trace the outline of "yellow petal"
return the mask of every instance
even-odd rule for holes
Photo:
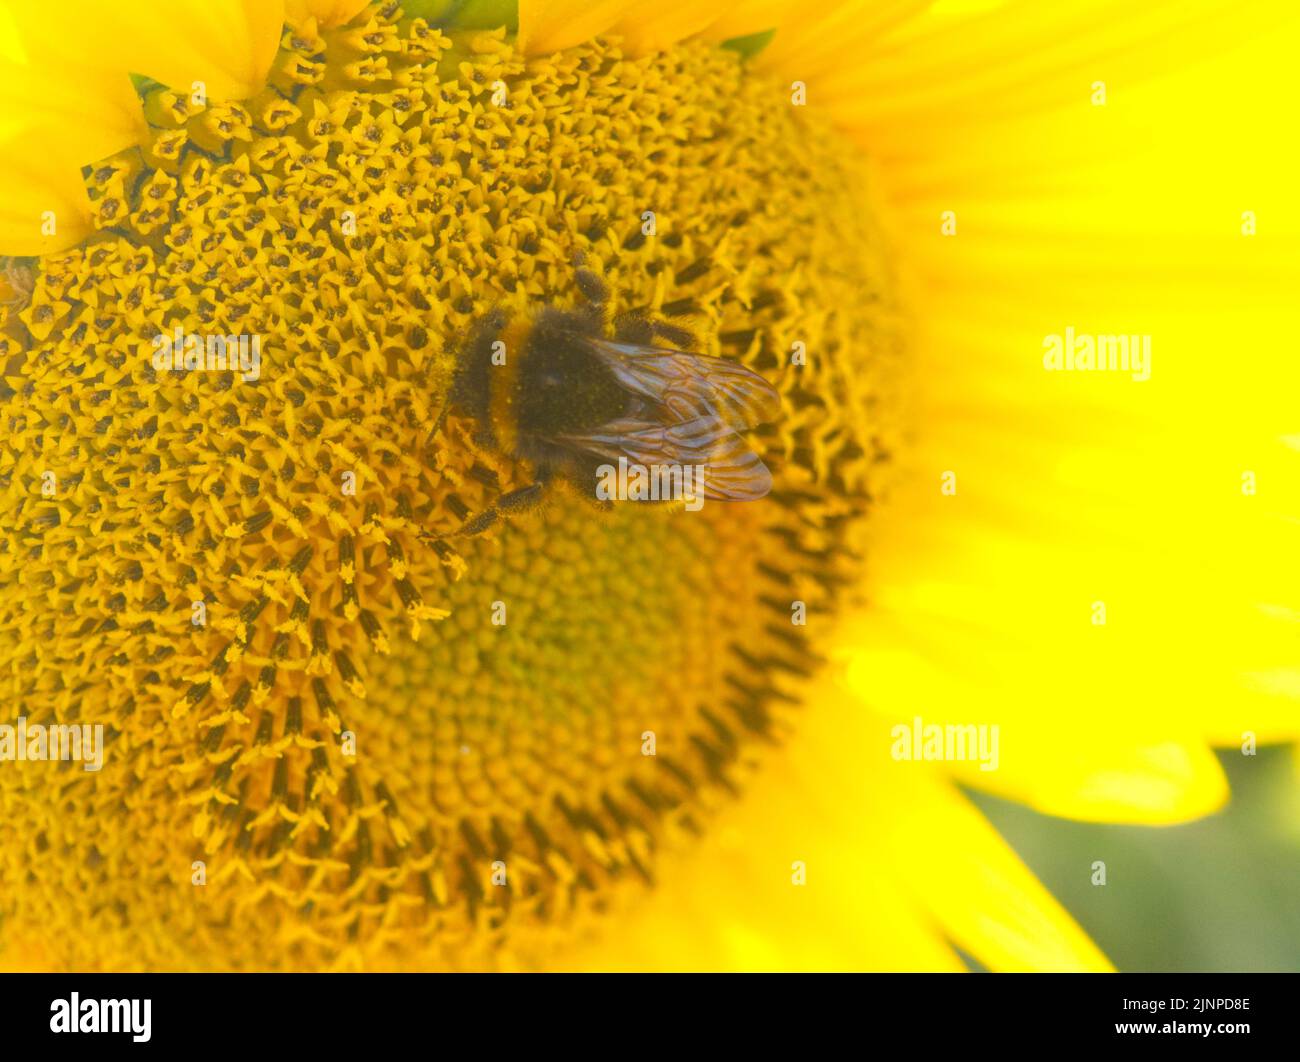
[[[108,71],[91,72],[70,80],[62,67],[47,69],[0,61],[0,138],[11,135],[22,129],[42,128],[47,130],[50,142],[56,140],[83,163],[95,161],[142,140],[146,130],[139,99],[125,73]]]
[[[567,969],[724,970],[957,970],[963,967],[945,938],[994,969],[1107,969],[1106,961],[992,829],[944,777],[924,764],[893,762],[887,723],[868,712],[836,681],[834,667],[810,692],[790,743],[772,752],[745,784],[742,799],[721,809],[702,840],[669,855],[656,865],[661,888],[629,904],[595,940],[559,958]]]
[[[593,3],[540,0],[521,0],[519,7],[519,38],[525,51],[530,54],[549,53],[567,48],[599,35],[609,34],[621,37],[629,54],[641,55],[666,48],[677,41],[700,33],[719,21],[719,12],[694,0],[599,0]],[[768,24],[755,27],[760,30],[771,25],[764,13],[777,5],[770,3],[747,4],[753,11],[740,11],[738,20],[725,15],[727,25],[752,26],[754,17]]]
[[[1002,763],[996,772],[958,765],[963,780],[1063,816],[1171,823],[1211,811],[1227,798],[1223,774],[1207,746],[1300,737],[1300,679],[1294,652],[1300,593],[1295,565],[1300,468],[1293,397],[1300,379],[1294,356],[1275,338],[1300,328],[1300,216],[1287,185],[1297,158],[1293,142],[1276,134],[1276,110],[1298,96],[1286,60],[1300,40],[1294,15],[1278,6],[1201,3],[1133,7],[1026,5],[1026,20],[1010,21],[1014,3],[988,18],[897,33],[881,49],[825,76],[823,102],[849,120],[882,167],[902,253],[915,269],[924,317],[917,363],[921,434],[885,527],[906,530],[876,545],[873,612],[858,635],[857,685],[877,711],[1002,726]],[[1150,335],[1151,374],[1044,371],[1044,341],[1071,326],[1081,333]],[[1203,61],[1175,73],[1166,38]],[[1093,104],[1095,81],[1106,82],[1106,104]],[[955,494],[940,491],[944,475],[954,476]],[[1056,63],[1039,65],[1040,43]]]
[[[74,153],[88,153],[83,160],[88,162],[137,141],[145,129],[139,102],[125,70],[104,65],[83,63],[80,56],[64,48],[64,35],[49,5],[20,0],[0,10],[0,139],[23,129],[48,126],[62,139],[76,142]]]
[[[808,82],[827,72],[848,73],[871,61],[893,31],[906,25],[930,5],[930,0],[888,0],[865,9],[861,4],[842,2],[811,9],[802,9],[781,24],[781,30],[759,57],[759,68],[777,70],[786,75]],[[847,107],[852,101],[840,99],[839,105]]]
[[[173,87],[188,89],[196,82],[203,82],[208,98],[217,100],[250,96],[261,88],[279,43],[284,18],[284,0],[139,0],[130,4],[102,4],[94,0],[68,0],[58,5],[42,5],[23,0],[16,11],[20,33],[36,67],[57,56],[60,69],[144,74]]]
[[[950,616],[918,604],[914,613],[892,596],[875,603],[873,612],[850,628],[858,649],[848,650],[848,683],[891,727],[902,726],[905,733],[927,725],[983,728],[993,739],[982,761],[971,748],[968,758],[937,765],[965,783],[1026,804],[1046,813],[1086,820],[1162,824],[1185,821],[1218,810],[1228,798],[1227,782],[1201,728],[1166,711],[1136,712],[1131,701],[1077,676],[1079,660],[1049,659],[1041,672],[1030,670],[1024,657],[1003,672],[982,657],[998,654],[1012,635],[996,628],[962,633]],[[1067,685],[1051,680],[1063,667],[1075,669],[1076,678]]]
[[[47,132],[29,130],[0,141],[0,253],[12,255],[41,255],[74,246],[93,231],[89,202],[78,162]]]
[[[320,25],[327,27],[338,26],[347,23],[368,6],[370,0],[286,0],[286,14],[298,22],[305,21],[308,17],[315,18]]]
[[[568,48],[609,31],[629,6],[626,0],[519,0],[519,40],[521,48],[528,54],[547,54]]]
[[[956,944],[994,972],[1098,972],[1112,969],[1107,960],[976,809],[951,787],[912,769],[916,765],[898,764],[898,776],[912,775],[904,785],[895,777],[888,858]]]
[[[1121,0],[1072,0],[1046,5],[1029,0],[1015,0],[994,10],[968,17],[912,19],[892,37],[841,16],[847,8],[836,8],[802,27],[798,40],[789,32],[762,55],[763,62],[812,79],[824,78],[824,101],[845,116],[867,121],[886,115],[934,118],[938,125],[956,124],[952,107],[987,118],[1016,111],[1037,110],[1066,102],[1098,77],[1116,88],[1189,65],[1189,53],[1201,59],[1295,19],[1295,12],[1270,0],[1158,0],[1137,6]]]
[[[795,17],[797,13],[789,0],[740,0],[732,4],[708,26],[703,35],[706,39],[720,41],[764,31],[782,26],[786,21]]]
[[[624,5],[624,11],[610,31],[624,38],[626,48],[631,54],[642,55],[666,48],[677,41],[697,34],[717,20],[717,12],[708,5],[702,5],[696,0],[636,0]]]

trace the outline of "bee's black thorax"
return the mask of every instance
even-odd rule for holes
[[[549,440],[558,435],[587,430],[621,416],[627,408],[628,397],[602,359],[585,344],[585,339],[599,335],[598,326],[589,315],[546,308],[531,317],[508,318],[498,311],[484,318],[471,334],[461,354],[452,394],[454,405],[477,422],[482,443],[531,460],[549,460],[564,451]]]
[[[591,429],[619,417],[626,409],[628,396],[604,362],[583,340],[593,334],[589,319],[579,314],[549,309],[540,312],[529,337],[516,383],[518,424],[521,435],[543,438]]]

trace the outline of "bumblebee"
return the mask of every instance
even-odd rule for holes
[[[480,321],[460,350],[448,404],[474,421],[476,444],[534,467],[534,483],[500,496],[488,509],[467,519],[457,534],[480,534],[500,518],[536,507],[550,482],[561,478],[593,502],[600,465],[620,458],[640,467],[691,466],[704,469],[704,497],[711,500],[755,500],[770,492],[772,475],[739,433],[776,419],[781,409],[780,395],[763,377],[732,361],[677,349],[692,344],[691,333],[632,312],[614,320],[614,338],[606,337],[608,290],[597,274],[579,267],[575,279],[586,304],[570,311],[548,306],[514,316],[497,310]]]

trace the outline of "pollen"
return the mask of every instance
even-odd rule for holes
[[[860,153],[735,53],[696,41],[655,56],[628,58],[617,37],[527,60],[503,33],[440,30],[388,3],[347,26],[289,25],[265,90],[250,100],[203,104],[163,86],[144,92],[150,142],[85,170],[98,230],[78,249],[6,269],[0,284],[1,722],[104,725],[103,767],[28,759],[0,762],[0,936],[40,942],[53,965],[79,969],[513,968],[541,962],[558,936],[598,924],[620,896],[658,886],[657,853],[707,830],[712,809],[742,790],[759,750],[797,732],[801,684],[819,665],[833,616],[856,594],[871,539],[871,514],[903,437],[905,332],[888,245]],[[533,470],[478,445],[472,423],[446,407],[464,337],[489,310],[578,304],[577,259],[608,281],[615,314],[638,315],[697,352],[741,361],[782,392],[784,413],[750,440],[775,476],[768,498],[699,509],[623,501],[605,513],[564,487],[478,536],[456,531],[502,493],[531,484]]]

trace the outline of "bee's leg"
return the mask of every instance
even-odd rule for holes
[[[662,340],[666,345],[685,351],[696,351],[700,348],[697,334],[686,319],[699,315],[700,308],[695,299],[687,297],[663,305],[657,314],[648,307],[636,307],[619,314],[614,320],[615,336],[618,341],[650,345],[657,339]],[[676,318],[672,322],[665,318]]]
[[[495,524],[498,518],[498,512],[494,506],[484,510],[475,516],[467,520],[455,534],[469,536],[480,534]]]
[[[614,318],[614,331],[615,339],[620,342],[645,346],[651,344],[654,338],[654,327],[648,317],[641,311],[627,311]]]
[[[494,507],[490,507],[482,513],[472,517],[468,513],[468,507],[454,494],[450,500],[453,512],[460,511],[466,514],[461,526],[454,531],[446,532],[420,531],[417,536],[419,540],[431,544],[463,534],[467,525],[483,519],[485,514],[492,514],[492,519],[495,519]],[[493,469],[476,460],[466,472],[466,477],[486,486],[490,490],[499,492],[500,487],[498,475]],[[491,524],[492,520],[488,519],[478,530],[482,530]]]
[[[609,289],[604,280],[592,271],[581,267],[577,269],[575,278],[578,287],[583,296],[594,308],[602,310],[607,306],[610,296]]]
[[[645,310],[637,309],[619,314],[614,320],[615,337],[616,341],[642,345],[652,345],[657,338],[669,346],[683,351],[691,352],[699,349],[698,337],[691,329],[651,317]]]
[[[608,286],[596,273],[579,265],[575,275],[577,286],[587,304],[581,311],[590,321],[593,326],[603,328],[607,319],[610,294]]]
[[[683,351],[691,352],[698,350],[699,344],[697,336],[691,329],[663,321],[651,321],[650,326],[655,336],[665,341],[671,346]]]
[[[451,403],[448,399],[444,404],[442,409],[437,417],[428,434],[420,451],[421,455],[427,453],[430,449],[434,438],[445,424],[451,408]]]
[[[540,468],[533,484],[500,495],[492,505],[466,520],[454,534],[468,536],[479,534],[491,527],[497,522],[534,509],[539,506],[544,498],[546,489],[552,477],[551,469]]]
[[[431,543],[442,539],[480,534],[490,528],[505,514],[499,506],[502,501],[506,501],[507,505],[515,504],[510,500],[520,491],[516,491],[502,496],[493,504],[476,514],[467,518],[456,531],[445,533],[437,533],[423,530],[418,536],[420,540]]]

